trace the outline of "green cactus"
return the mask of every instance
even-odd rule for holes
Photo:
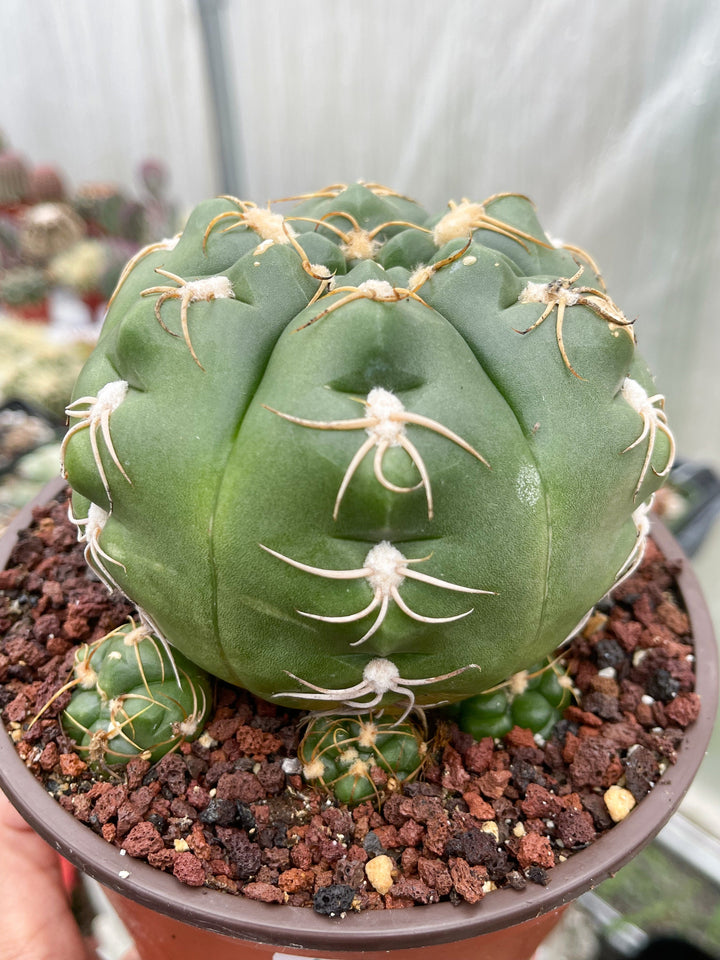
[[[526,728],[546,740],[562,715],[562,710],[570,703],[571,697],[568,680],[557,668],[554,662],[549,664],[536,664],[514,675],[497,689],[476,695],[465,700],[455,708],[459,728],[479,740],[486,736],[502,738],[515,726]]]
[[[21,155],[15,151],[8,149],[3,150],[0,144],[0,207],[13,207],[26,199],[29,186],[29,176],[27,163]]]
[[[187,740],[191,740],[200,734],[211,702],[211,692],[208,676],[180,654],[171,655],[147,628],[129,622],[94,643],[81,645],[75,656],[74,678],[67,687],[75,687],[70,703],[60,717],[65,734],[75,739],[79,753],[86,756],[91,766],[100,771],[125,763],[136,755],[155,762]]]
[[[355,804],[371,798],[379,798],[399,789],[401,785],[414,779],[421,770],[427,751],[427,745],[418,727],[410,723],[396,723],[391,719],[381,720],[369,714],[355,718],[335,718],[323,717],[312,720],[300,745],[298,753],[305,779],[313,785],[334,795],[341,802]]]
[[[45,300],[49,286],[47,275],[42,269],[26,265],[9,268],[0,274],[0,302],[13,306],[21,307],[26,305],[39,303]]]
[[[304,195],[286,219],[272,207],[222,197],[198,205],[179,238],[154,244],[137,254],[120,277],[98,345],[78,381],[68,413],[75,420],[63,446],[65,471],[74,489],[73,509],[90,560],[107,583],[127,593],[166,640],[218,677],[284,705],[358,712],[383,707],[404,715],[414,706],[457,701],[489,688],[548,654],[576,630],[594,604],[639,562],[647,533],[650,498],[670,468],[674,444],[651,376],[636,352],[634,329],[607,294],[592,260],[578,249],[552,246],[527,198],[510,194],[451,205],[443,216],[432,218],[416,203],[376,184],[353,184]]]
[[[54,256],[49,265],[49,271],[54,281],[74,291],[81,296],[96,291],[100,285],[109,260],[107,243],[100,239],[84,239],[69,246]]]

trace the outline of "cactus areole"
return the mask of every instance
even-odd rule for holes
[[[279,704],[348,713],[383,707],[403,715],[413,706],[456,701],[487,689],[547,655],[577,629],[589,611],[641,559],[651,496],[670,468],[674,446],[660,397],[637,350],[634,327],[609,297],[589,255],[549,240],[525,196],[501,193],[481,203],[451,202],[442,216],[430,217],[415,201],[368,183],[334,187],[262,206],[226,196],[199,204],[179,237],[147,246],[127,266],[111,301],[98,346],[82,371],[69,410],[73,422],[63,450],[65,471],[74,491],[72,510],[88,558],[103,579],[132,598],[153,630],[205,670]]]

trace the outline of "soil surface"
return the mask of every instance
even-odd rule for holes
[[[422,777],[381,801],[346,808],[315,792],[304,782],[296,759],[297,721],[304,715],[257,699],[236,688],[217,684],[214,712],[203,736],[153,765],[142,759],[131,760],[123,776],[99,781],[63,734],[58,719],[71,694],[63,692],[31,727],[31,721],[69,677],[77,645],[99,638],[125,621],[135,610],[120,593],[110,594],[87,567],[63,497],[36,511],[33,525],[22,533],[6,570],[0,572],[0,711],[22,759],[68,812],[131,857],[142,859],[191,886],[205,886],[265,902],[309,907],[332,917],[351,910],[407,908],[443,900],[477,902],[495,888],[551,883],[552,867],[597,839],[646,795],[674,758],[685,729],[699,713],[699,698],[694,692],[694,654],[687,616],[679,604],[675,583],[676,571],[650,542],[641,568],[602,603],[582,633],[563,653],[576,698],[546,743],[517,726],[502,740],[474,740],[453,724],[428,717],[434,737]],[[377,770],[377,786],[382,791],[384,774]]]

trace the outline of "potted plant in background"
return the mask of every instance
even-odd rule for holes
[[[412,731],[413,717],[497,689],[545,659],[583,627],[595,604],[637,571],[646,546],[652,496],[670,469],[675,447],[660,397],[636,348],[634,326],[609,297],[593,260],[579,248],[552,244],[524,196],[500,193],[481,204],[462,200],[434,219],[411,200],[377,184],[336,185],[302,197],[289,215],[227,197],[196,207],[179,239],[148,246],[130,261],[110,302],[100,341],[76,385],[63,455],[73,493],[71,514],[91,565],[111,590],[118,588],[134,602],[141,620],[79,652],[63,725],[98,776],[137,756],[147,762],[199,735],[209,702],[203,670],[274,705],[316,711],[299,754],[306,766],[276,763],[296,795],[329,786],[350,803],[425,795],[406,784],[421,768],[426,740]],[[505,957],[527,957],[554,919],[540,916],[592,885],[631,856],[630,817],[595,845],[562,863],[549,887],[495,891],[481,907],[438,905],[423,911],[367,912],[335,924],[295,906],[288,922],[268,903],[248,904],[204,889],[168,912],[215,932],[292,948],[357,953],[464,940],[466,952],[502,950]],[[119,906],[146,957],[178,941],[198,949],[195,932],[171,933],[159,917],[148,935],[139,933],[136,913],[176,898],[167,874],[148,881],[143,864],[121,869],[120,852],[71,820],[66,830],[85,832],[105,863],[89,871],[138,900],[140,907]],[[650,816],[635,819],[646,843],[678,803],[706,746],[707,731],[699,731],[695,746],[680,751],[672,801],[660,784],[643,802]],[[491,847],[528,850],[527,869],[556,859],[548,839],[520,824],[513,837],[501,836],[496,822]],[[446,835],[434,853],[455,889],[477,886],[485,866],[457,866],[462,850]],[[594,791],[614,820],[629,797],[620,761],[612,783],[596,782]],[[380,843],[363,861],[385,858],[386,884],[363,868],[362,881],[393,906],[393,863]],[[469,793],[452,808],[476,841],[484,798]],[[700,672],[703,717],[713,716],[714,665]],[[468,782],[436,767],[434,798]],[[236,809],[226,843],[247,847],[252,827],[238,823]],[[246,784],[257,749],[247,748],[242,765],[223,771]],[[181,717],[162,730],[166,699],[181,703]],[[456,737],[441,755],[450,767],[468,741]],[[132,675],[127,691],[107,671],[113,662]],[[269,899],[273,872],[254,890],[245,892]],[[330,915],[352,909],[337,889]],[[531,735],[515,745],[532,753],[544,740]],[[703,611],[692,614],[696,640],[708,622]],[[221,937],[214,955],[230,955],[236,946]],[[180,836],[174,853],[197,858]],[[588,713],[576,707],[575,720],[588,727]],[[681,692],[694,716],[699,701]],[[695,590],[687,578],[681,587],[686,600]],[[291,889],[274,884],[279,902]]]

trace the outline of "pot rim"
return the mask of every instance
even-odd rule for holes
[[[367,911],[334,921],[307,908],[263,904],[220,891],[184,886],[172,876],[125,855],[63,809],[26,768],[1,723],[0,728],[0,786],[24,818],[58,852],[85,873],[124,896],[171,918],[232,937],[290,948],[327,951],[352,949],[356,940],[365,951],[411,948],[469,939],[526,921],[574,900],[617,871],[654,838],[680,804],[705,754],[715,716],[718,691],[718,660],[712,622],[697,579],[679,545],[663,525],[653,521],[652,536],[667,559],[681,563],[677,581],[690,621],[701,669],[697,671],[696,690],[701,696],[700,717],[687,731],[675,764],[668,767],[661,779],[631,814],[593,844],[553,867],[547,887],[530,884],[523,890],[502,889],[493,892],[478,905],[441,903],[418,910]],[[17,516],[0,538],[0,569],[4,569],[19,531],[31,523],[33,507],[47,502],[66,486],[64,480],[53,480]]]

